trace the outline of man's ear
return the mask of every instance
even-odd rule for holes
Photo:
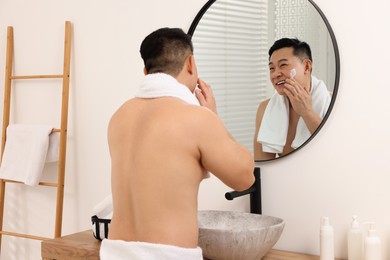
[[[194,72],[195,74],[195,64],[194,55],[189,55],[186,60],[186,64],[187,72],[192,75]]]
[[[145,67],[143,71],[145,76],[146,74],[147,76],[147,71]]]
[[[308,59],[307,59],[303,62],[305,63],[304,65],[304,69],[305,73],[311,73],[312,69],[312,61]]]

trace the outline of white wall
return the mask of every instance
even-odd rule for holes
[[[390,259],[390,218],[389,198],[390,168],[387,157],[390,144],[390,107],[387,101],[390,91],[387,81],[387,65],[390,55],[386,48],[390,33],[387,28],[390,3],[386,0],[373,0],[363,8],[356,8],[356,1],[317,0],[316,2],[327,16],[336,34],[341,56],[341,78],[339,91],[334,109],[327,123],[315,139],[297,153],[278,161],[260,164],[263,178],[263,214],[278,216],[286,220],[286,227],[276,248],[318,254],[318,233],[320,217],[326,215],[330,217],[335,228],[336,257],[346,257],[346,232],[352,215],[357,214],[361,220],[375,220],[378,233],[382,239],[384,259]],[[73,39],[68,150],[67,157],[63,235],[90,228],[91,209],[110,192],[110,165],[106,139],[106,126],[111,115],[122,102],[132,96],[142,77],[142,62],[139,56],[139,45],[143,38],[153,30],[163,26],[188,28],[196,14],[206,1],[189,1],[177,0],[155,1],[149,0],[135,1],[62,1],[39,0],[33,1],[0,1],[0,75],[4,72],[6,27],[12,25],[15,31],[15,73],[24,74],[61,71],[64,20],[70,20],[73,24]],[[51,205],[54,193],[44,188],[38,191],[18,186],[7,189],[7,210],[5,226],[52,235],[54,212]],[[214,177],[202,183],[199,199],[199,209],[218,209],[248,211],[248,197],[226,202],[223,195],[228,189],[218,182]],[[38,259],[40,255],[40,243],[21,239],[4,237],[1,259]],[[30,113],[19,110],[36,111],[29,106],[36,103],[44,104],[43,96],[56,100],[58,92],[47,94],[46,82],[37,82],[38,90],[16,101],[17,105],[15,121],[30,120]],[[49,166],[45,178],[50,179],[56,167]],[[51,122],[55,122],[54,112],[47,116]],[[45,217],[37,216],[41,211],[46,211]],[[1,85],[5,78],[0,76]]]

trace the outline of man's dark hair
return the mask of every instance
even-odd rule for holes
[[[145,68],[148,74],[161,72],[175,76],[179,74],[183,67],[186,58],[193,53],[193,46],[191,40],[191,36],[187,34],[180,28],[161,28],[148,35],[143,41],[140,48],[141,56],[144,62]]]
[[[312,56],[310,47],[306,42],[298,40],[297,38],[281,38],[274,43],[269,50],[269,58],[270,58],[273,52],[280,49],[285,48],[289,48],[289,47],[293,48],[293,54],[299,58],[303,61],[304,59],[308,59],[312,61]]]

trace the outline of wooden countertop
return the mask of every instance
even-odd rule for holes
[[[95,239],[93,236],[92,230],[88,230],[76,233],[58,238],[42,241],[41,246],[41,253],[42,259],[46,260],[50,259],[67,260],[82,260],[100,260],[99,255],[100,244],[101,242]]]
[[[279,250],[274,250],[273,248],[267,255],[262,258],[262,260],[319,260],[320,258],[321,257],[317,256],[307,254],[297,253]],[[335,258],[335,260],[342,260],[344,259]]]
[[[41,248],[42,260],[50,260],[54,259],[59,260],[99,260],[100,241],[96,240],[93,236],[92,229],[54,239],[42,241]],[[318,256],[290,252],[278,250],[272,250],[261,260],[319,260]],[[334,259],[338,260],[342,259]]]

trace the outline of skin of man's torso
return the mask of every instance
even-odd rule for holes
[[[114,200],[114,209],[113,216],[110,226],[109,239],[118,239],[128,241],[141,241],[153,243],[169,244],[189,248],[197,247],[198,241],[197,208],[197,199],[199,184],[205,176],[206,172],[200,163],[201,154],[198,145],[197,131],[202,125],[196,123],[198,116],[205,112],[204,108],[187,104],[176,98],[165,97],[154,99],[133,99],[127,102],[115,113],[110,122],[108,133],[108,138],[112,163],[112,189]]]

